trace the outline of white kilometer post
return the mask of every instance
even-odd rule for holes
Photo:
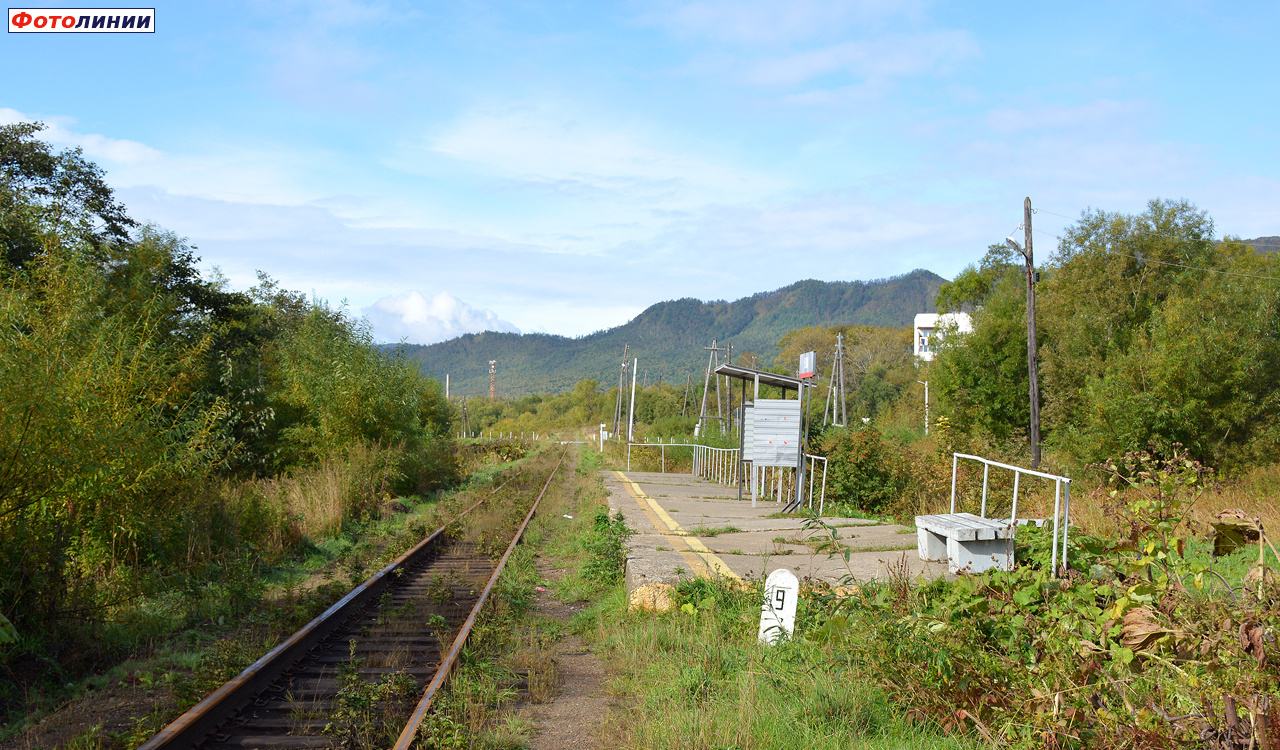
[[[765,599],[762,605],[762,612],[758,639],[763,643],[772,645],[784,636],[788,637],[793,633],[796,616],[799,588],[799,581],[795,574],[786,569],[777,569],[767,576],[765,587]]]

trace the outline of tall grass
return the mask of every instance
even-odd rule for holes
[[[715,585],[705,581],[690,581],[680,587],[679,603],[691,605],[662,615],[626,611],[626,593],[617,588],[580,625],[606,655],[617,678],[611,688],[629,699],[612,727],[619,747],[634,748],[833,748],[970,748],[966,739],[941,736],[936,730],[917,724],[891,705],[879,683],[833,659],[825,647],[799,641],[764,647],[756,639],[761,592],[759,584],[742,588]]]
[[[332,538],[341,531],[350,492],[350,482],[344,465],[334,460],[325,460],[316,468],[294,472],[290,475],[265,482],[265,491],[278,507],[286,509],[296,521],[303,536],[314,539]]]

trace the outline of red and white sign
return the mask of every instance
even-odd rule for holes
[[[801,354],[800,360],[799,371],[797,377],[801,379],[811,378],[815,376],[816,364],[816,353],[812,351]]]
[[[8,33],[155,33],[155,8],[8,8]]]

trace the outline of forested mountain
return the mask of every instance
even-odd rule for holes
[[[1242,240],[1243,243],[1252,247],[1259,253],[1267,253],[1280,251],[1280,236],[1267,236],[1251,239]]]
[[[709,353],[703,349],[715,338],[722,347],[731,341],[736,362],[740,353],[753,352],[767,365],[773,365],[778,339],[791,330],[805,326],[847,324],[890,326],[910,326],[916,313],[933,312],[937,289],[945,280],[930,271],[918,270],[895,278],[868,282],[831,282],[804,280],[771,292],[764,292],[732,302],[704,302],[690,298],[657,303],[624,325],[577,338],[540,334],[479,333],[427,346],[407,345],[404,353],[420,364],[424,373],[442,380],[449,374],[453,395],[477,395],[488,392],[488,360],[497,359],[497,390],[501,396],[566,391],[583,378],[594,378],[606,387],[616,384],[624,344],[630,344],[630,355],[639,359],[640,380],[684,382],[688,374],[700,379]]]

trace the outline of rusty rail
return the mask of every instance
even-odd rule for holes
[[[496,583],[506,563],[533,517],[551,482],[568,452],[567,448],[549,475],[541,491],[531,506],[525,518],[499,562],[476,604],[455,639],[448,655],[441,665],[436,675],[428,686],[392,750],[408,750],[412,745],[418,730],[430,707],[436,693],[443,685],[451,669],[461,652],[462,647],[479,613]]]
[[[372,602],[386,589],[397,571],[425,556],[442,539],[448,526],[466,516],[523,473],[523,468],[482,498],[478,500],[372,576],[240,673],[172,722],[142,746],[138,750],[184,750],[204,744],[218,728],[288,672],[289,668],[342,627],[345,622]],[[446,674],[460,645],[515,544],[523,533],[536,507],[564,459],[563,453],[547,480],[484,592],[467,619],[448,660],[441,665],[440,674]],[[424,701],[428,704],[435,689],[429,689]],[[442,680],[436,679],[430,684],[437,687]]]

